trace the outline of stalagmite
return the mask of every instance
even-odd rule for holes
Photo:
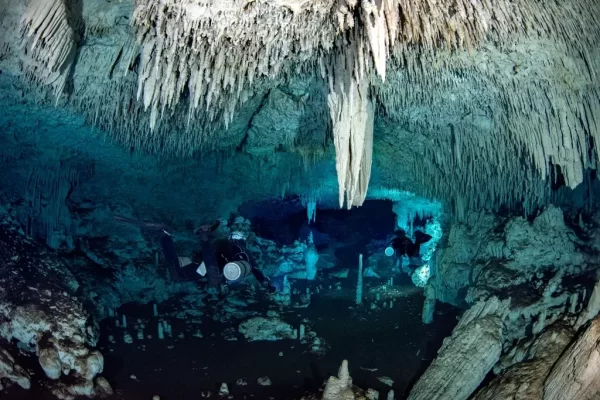
[[[574,293],[570,296],[569,301],[569,313],[574,314],[576,313],[578,302],[577,304],[578,298],[579,293]]]
[[[433,322],[433,318],[435,309],[436,298],[435,297],[435,289],[432,284],[425,287],[425,299],[423,307],[422,318],[422,322],[425,324],[429,324]]]
[[[319,259],[319,255],[313,241],[313,235],[311,231],[308,240],[307,247],[305,251],[304,257],[306,265],[306,280],[314,280],[316,276],[317,272],[317,264]]]
[[[355,398],[352,389],[352,379],[350,376],[348,369],[348,361],[344,359],[339,369],[337,377],[332,376],[328,380],[323,393],[323,400],[351,400]]]
[[[357,280],[356,297],[356,304],[358,305],[362,304],[363,286],[363,255],[361,254],[359,255],[358,274]]]
[[[577,320],[575,325],[575,329],[578,329],[586,323],[591,319],[598,315],[600,311],[600,280],[598,280],[594,287],[591,295],[587,305],[584,311],[582,311]]]
[[[219,390],[219,394],[222,396],[227,396],[229,395],[229,391],[228,386],[226,383],[222,383]]]
[[[532,333],[537,335],[538,334],[546,327],[547,311],[547,309],[543,309],[538,316],[538,320],[533,324]]]

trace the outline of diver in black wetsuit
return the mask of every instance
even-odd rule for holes
[[[407,236],[405,230],[400,229],[394,232],[395,236],[388,244],[385,254],[389,256],[394,255],[400,259],[404,256],[409,258],[409,265],[413,271],[421,264],[420,253],[420,246],[432,239],[432,236],[417,230],[414,234],[415,238],[414,242]]]
[[[217,258],[216,263],[225,280],[232,283],[237,282],[241,280],[250,274],[252,274],[262,286],[270,292],[275,292],[275,288],[267,277],[262,272],[255,261],[248,252],[246,248],[246,237],[241,231],[235,231],[230,234],[229,240],[218,240],[214,242],[213,247]]]
[[[198,275],[207,277],[209,286],[217,287],[226,282],[230,283],[239,282],[251,273],[269,292],[274,292],[275,288],[271,284],[270,280],[261,272],[253,258],[247,252],[245,246],[245,238],[238,232],[232,233],[229,240],[216,240],[213,246],[211,242],[214,232],[220,225],[220,221],[202,226],[196,230],[195,234],[199,236],[201,241],[202,263],[195,262],[186,257],[178,257],[174,243],[166,225],[154,223],[147,223],[119,216],[114,216],[115,221],[130,223],[143,229],[162,232],[161,245],[166,262],[175,280],[184,281],[198,280]]]

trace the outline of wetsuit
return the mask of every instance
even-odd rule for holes
[[[270,291],[274,289],[270,281],[262,272],[259,268],[255,260],[249,254],[246,249],[244,241],[238,240],[217,240],[212,245],[210,240],[201,240],[202,261],[204,262],[207,271],[206,275],[210,286],[218,286],[225,282],[223,274],[224,267],[228,262],[242,260],[248,261],[252,267],[251,272],[258,282]],[[166,231],[161,240],[161,244],[167,264],[175,279],[182,281],[187,281],[199,278],[197,271],[200,263],[194,262],[187,265],[181,266],[176,251],[174,243],[170,235]]]
[[[245,260],[249,262],[252,267],[251,272],[261,284],[271,292],[275,290],[270,281],[260,270],[255,261],[247,252],[245,246],[245,240],[223,240],[215,242],[215,247],[211,243],[211,234],[220,226],[220,220],[210,225],[204,225],[194,232],[200,236],[202,257],[206,270],[209,286],[218,286],[224,283],[223,268],[228,261]],[[128,223],[139,227],[143,229],[163,233],[160,242],[167,265],[174,280],[187,281],[198,279],[200,274],[196,273],[201,262],[190,262],[181,266],[181,260],[177,253],[175,245],[166,225],[158,223],[145,222],[121,216],[113,216],[116,221]]]
[[[420,255],[420,245],[427,242],[433,237],[420,231],[415,231],[415,243],[407,237],[404,231],[400,230],[395,232],[396,236],[390,241],[390,245],[394,248],[396,256],[399,258],[405,256],[409,258],[409,267],[413,270],[420,266],[422,262]]]

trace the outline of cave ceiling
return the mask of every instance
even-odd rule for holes
[[[595,170],[598,154],[594,142],[600,140],[600,101],[597,75],[600,70],[600,5],[594,0],[550,1],[430,0],[426,1],[288,0],[135,0],[0,0],[0,90],[2,141],[0,156],[12,183],[4,195],[12,202],[29,189],[37,170],[71,176],[71,186],[79,186],[70,199],[77,203],[108,198],[115,209],[124,201],[152,215],[166,212],[190,217],[190,210],[212,216],[227,212],[243,201],[292,194],[357,207],[368,197],[390,197],[408,191],[445,202],[458,215],[469,209],[504,207],[529,210],[552,201],[551,181],[558,167],[566,190],[586,182],[587,171]]]

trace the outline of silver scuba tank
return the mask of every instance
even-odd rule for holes
[[[234,282],[242,279],[251,274],[252,266],[248,261],[244,260],[235,260],[227,263],[224,267],[223,272],[224,276],[228,281],[232,281]]]

